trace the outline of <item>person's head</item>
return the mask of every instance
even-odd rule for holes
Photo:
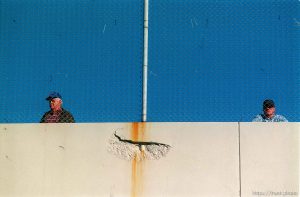
[[[269,99],[265,100],[263,103],[263,107],[264,115],[268,117],[269,118],[273,117],[275,114],[275,104],[273,100]]]
[[[61,95],[57,92],[51,92],[47,98],[45,99],[49,101],[49,105],[52,111],[56,111],[61,110],[62,106],[62,99]]]

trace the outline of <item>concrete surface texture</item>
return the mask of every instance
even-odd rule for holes
[[[299,184],[299,123],[182,123],[171,123],[106,123],[84,124],[0,124],[0,196],[44,196],[70,197],[79,196],[139,197],[180,196],[226,196],[230,197],[268,195],[282,195],[298,196]]]

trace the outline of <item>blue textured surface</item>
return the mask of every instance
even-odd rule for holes
[[[299,0],[279,1],[262,0],[256,1],[231,1],[165,0],[163,1],[151,1],[150,5],[149,28],[149,64],[148,121],[251,121],[255,115],[261,112],[263,99],[270,98],[275,100],[278,114],[285,115],[289,121],[300,121],[300,67],[300,50],[300,4]]]
[[[57,91],[62,94],[65,108],[72,112],[77,122],[128,121],[140,121],[142,108],[142,65],[143,43],[143,2],[136,0],[119,0],[84,1],[80,0],[64,1],[32,0],[1,0],[0,5],[0,82],[1,91],[0,104],[0,122],[39,122],[44,112],[50,109],[45,99],[50,91]]]
[[[155,0],[150,2],[149,28],[148,121],[251,121],[256,114],[260,113],[262,103],[265,98],[272,98],[276,101],[278,113],[286,116],[289,121],[300,121],[300,8],[300,0],[233,0],[229,1],[193,0]],[[48,104],[44,99],[50,91],[58,91],[62,94],[65,108],[73,113],[77,122],[127,122],[140,121],[142,112],[143,1],[133,0],[87,0],[59,1],[37,0],[1,0],[0,7],[0,122],[38,122],[44,112],[48,110]]]

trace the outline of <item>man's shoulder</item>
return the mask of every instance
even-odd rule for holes
[[[254,122],[288,122],[288,121],[285,117],[281,115],[277,115],[277,114],[271,119],[266,118],[263,114],[259,114],[251,121]]]
[[[40,121],[40,123],[44,123],[46,118],[51,112],[51,110],[46,112],[45,112]]]
[[[68,111],[62,108],[62,112],[60,116],[60,122],[70,123],[74,123],[75,121],[73,115]]]
[[[62,109],[62,113],[69,114],[71,114],[69,111],[63,108]]]
[[[275,119],[277,120],[275,121],[282,122],[288,122],[288,120],[282,115],[278,115],[276,114],[274,118]]]
[[[50,110],[46,112],[45,111],[44,116],[49,114],[53,111]]]
[[[263,121],[264,118],[262,114],[257,114],[259,115],[256,115],[252,121],[253,122],[259,122]]]

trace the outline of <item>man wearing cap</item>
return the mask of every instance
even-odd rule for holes
[[[71,113],[62,108],[62,99],[61,95],[57,92],[51,92],[47,98],[45,99],[50,102],[49,103],[51,110],[45,113],[42,118],[40,122],[41,123],[73,123],[75,122],[74,118]]]
[[[288,121],[284,116],[275,114],[275,104],[273,100],[269,99],[268,99],[263,102],[263,114],[260,114],[255,117],[252,121],[253,122],[288,122]]]

